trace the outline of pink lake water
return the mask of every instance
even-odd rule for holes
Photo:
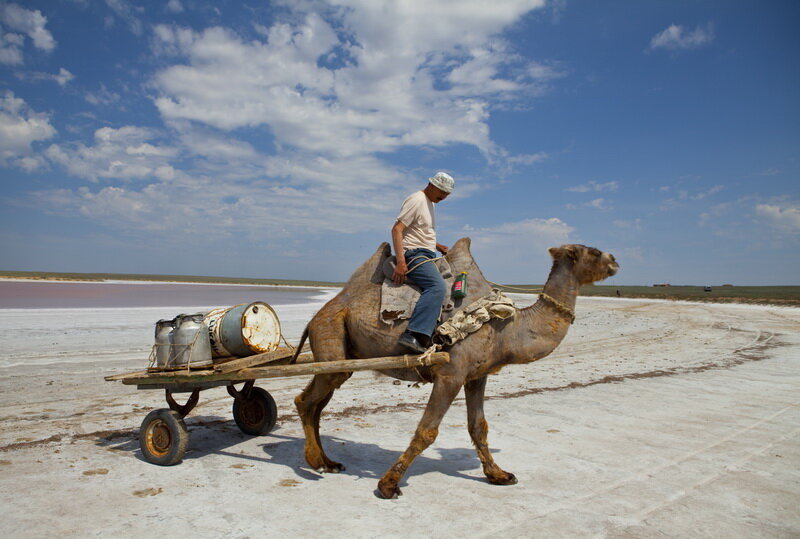
[[[0,309],[81,308],[106,308],[184,306],[225,306],[262,301],[272,305],[291,305],[311,302],[325,293],[325,289],[311,288],[213,284],[123,282],[49,282],[16,280],[0,281]]]

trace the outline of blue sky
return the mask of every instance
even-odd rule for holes
[[[548,246],[580,242],[614,253],[623,268],[608,284],[800,284],[800,106],[800,3],[789,1],[449,1],[304,0],[284,2],[49,0],[0,4],[0,269],[14,270],[155,273],[342,280],[388,236],[401,202],[439,169],[456,177],[456,193],[438,207],[438,235],[443,244],[470,235],[477,260],[489,279],[512,283],[542,283],[549,268]]]

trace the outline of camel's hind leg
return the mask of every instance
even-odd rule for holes
[[[517,480],[514,474],[504,471],[495,463],[488,446],[488,424],[485,419],[483,407],[484,401],[484,395],[487,379],[486,375],[479,379],[468,382],[465,386],[469,433],[483,466],[483,470],[489,482],[493,484],[504,485],[516,484]]]
[[[462,386],[462,382],[449,376],[437,376],[426,409],[409,446],[397,461],[384,475],[378,483],[378,492],[382,498],[395,498],[402,494],[398,485],[403,476],[415,458],[425,449],[435,441],[441,421]]]
[[[341,386],[353,373],[344,373],[316,375],[302,392],[294,399],[303,426],[305,437],[305,459],[313,469],[325,472],[338,472],[344,470],[343,465],[328,458],[323,450],[319,434],[320,418],[323,410],[330,400],[335,390]],[[325,306],[314,318],[308,328],[315,361],[330,361],[346,359],[345,311]]]
[[[311,467],[319,471],[336,473],[346,469],[343,465],[328,458],[323,449],[319,435],[320,420],[322,411],[330,400],[335,390],[339,387],[350,377],[352,373],[337,373],[333,374],[316,375],[299,396],[294,399],[303,426],[305,437],[305,459]]]

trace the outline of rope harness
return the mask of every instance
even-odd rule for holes
[[[540,292],[544,289],[541,287],[530,288],[518,287],[514,287],[509,285],[505,285],[493,282],[487,279],[486,280],[487,282],[500,288],[504,288],[513,290],[517,290],[525,292]]]
[[[415,265],[407,270],[406,274],[410,273],[419,267],[426,263],[436,261],[441,259],[445,257],[428,258],[423,255],[418,255],[410,259],[412,260],[406,263],[409,265],[417,260],[421,258],[425,260]]]
[[[409,265],[422,258],[423,261],[411,267],[407,270],[407,274],[410,273],[425,263],[432,262],[443,259],[444,256],[432,258],[428,258],[423,255],[417,255],[408,262]],[[494,282],[486,279],[488,283],[502,289],[502,288],[527,292],[540,292],[544,289],[541,287],[528,288],[526,287],[515,287]]]
[[[574,310],[560,302],[554,298],[542,292],[539,294],[540,298],[550,303],[555,307],[557,311],[564,315],[570,320],[570,324],[573,324],[575,319],[575,314]]]
[[[442,346],[439,344],[432,344],[419,358],[419,360],[424,360],[434,353],[442,349]],[[413,370],[415,371],[421,382],[425,383],[425,384],[433,382],[433,379],[425,377],[419,370],[418,366],[413,366]],[[407,362],[408,360],[408,356],[405,356]],[[405,364],[408,366],[408,363]]]
[[[560,313],[564,315],[570,320],[570,324],[574,324],[575,314],[574,310],[560,302],[554,298],[544,293],[542,287],[526,288],[528,287],[517,287],[496,283],[487,279],[487,282],[497,287],[526,292],[539,292],[539,297],[544,300],[552,304]],[[407,275],[425,263],[436,261],[444,258],[444,256],[432,258],[428,258],[423,255],[419,255],[412,258],[408,263],[410,265],[420,259],[425,259],[407,270]],[[427,351],[432,353],[432,350]]]

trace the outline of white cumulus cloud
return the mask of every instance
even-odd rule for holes
[[[200,30],[160,24],[153,28],[152,47],[162,67],[149,81],[156,105],[170,135],[134,126],[99,129],[93,142],[52,144],[45,154],[50,162],[64,167],[71,174],[100,184],[77,190],[44,191],[30,194],[36,205],[58,213],[77,214],[122,230],[169,230],[181,222],[216,237],[244,229],[258,243],[263,238],[325,232],[354,233],[386,229],[403,198],[436,170],[406,170],[391,164],[387,155],[409,146],[426,151],[461,144],[473,147],[493,163],[509,167],[530,165],[548,157],[543,153],[512,154],[490,140],[488,120],[493,108],[528,99],[561,75],[554,67],[522,58],[498,34],[530,10],[543,7],[544,0],[511,0],[499,6],[476,0],[460,1],[457,8],[414,1],[383,4],[351,0],[327,3],[285,2],[286,12],[268,27],[254,25],[254,34],[245,36],[220,26]],[[92,103],[113,104],[121,98],[102,85],[100,91],[84,96]],[[458,178],[458,197],[481,188],[478,180]],[[136,14],[130,4],[106,1],[116,13]],[[252,134],[264,132],[264,142]],[[438,20],[433,33],[429,21]]]
[[[546,219],[534,218],[487,227],[475,228],[468,226],[464,228],[465,233],[473,239],[472,249],[476,259],[480,261],[481,268],[487,278],[500,282],[533,283],[542,283],[546,278],[551,262],[546,250],[550,247],[570,243],[574,228],[556,217]]]
[[[143,12],[144,8],[132,4],[124,0],[105,0],[106,4],[115,15],[127,23],[131,32],[138,36],[143,33],[143,24],[138,15]],[[114,17],[107,17],[106,24],[111,27],[114,23]]]
[[[601,210],[608,210],[612,209],[611,203],[607,199],[600,197],[591,200],[579,205],[573,204],[571,203],[565,204],[565,208],[571,210],[575,210],[582,207],[587,208],[591,208]]]
[[[32,42],[34,47],[46,52],[54,50],[57,44],[51,33],[45,28],[48,19],[38,10],[30,10],[13,3],[0,6],[0,62],[13,65],[23,63],[22,49],[24,45],[24,38],[25,34]]]
[[[47,140],[56,134],[56,129],[51,125],[47,114],[37,112],[31,109],[24,100],[15,96],[13,92],[6,90],[0,98],[0,165],[12,164],[29,171],[39,167],[41,162],[33,153],[32,144],[37,141]]]
[[[179,151],[173,147],[156,145],[151,142],[155,137],[155,133],[148,129],[134,126],[126,126],[119,128],[100,128],[94,134],[95,144],[91,146],[80,143],[65,145],[53,144],[44,152],[48,159],[63,166],[73,175],[95,181],[100,179],[141,180],[157,176],[159,169],[163,173],[166,167],[170,167],[169,162]]]
[[[637,218],[630,220],[618,219],[612,221],[613,226],[622,229],[638,231],[642,230],[642,223],[641,219]]]
[[[165,7],[167,11],[174,13],[180,13],[184,11],[184,8],[180,0],[169,0]]]
[[[253,182],[202,174],[187,174],[166,164],[154,169],[148,164],[150,181],[130,182],[121,186],[83,187],[76,190],[62,189],[30,193],[29,204],[55,214],[81,215],[110,228],[148,233],[159,232],[164,241],[182,241],[174,232],[190,230],[196,236],[184,240],[198,245],[205,241],[232,237],[241,242],[249,242],[256,246],[280,238],[294,238],[303,233],[335,232],[344,233],[385,230],[397,205],[396,200],[364,197],[360,194],[337,189],[330,169],[340,170],[336,163],[311,162],[302,171],[286,168],[283,173],[326,178],[332,185],[313,191],[270,182]],[[356,162],[351,167],[367,171],[376,169],[375,164]],[[132,164],[127,170],[139,173],[140,169]]]
[[[17,65],[23,63],[22,47],[24,43],[24,36],[14,33],[3,33],[2,28],[0,28],[0,63],[11,65]]]
[[[68,70],[61,67],[58,73],[54,73],[38,72],[34,71],[30,72],[21,72],[16,74],[16,77],[22,80],[37,81],[51,81],[56,82],[59,86],[63,87],[76,77]]]
[[[689,195],[682,190],[681,194],[685,199],[687,195],[692,200],[702,200],[725,189],[723,185],[716,185],[705,191],[699,192],[689,196]]]
[[[119,94],[108,89],[105,84],[101,82],[98,90],[94,92],[86,92],[84,95],[84,99],[89,103],[93,105],[111,106],[120,101],[121,97]]]
[[[590,181],[587,183],[567,188],[565,191],[582,193],[589,192],[595,192],[608,191],[613,192],[618,190],[619,186],[618,181],[611,181],[603,183],[593,182],[595,181]]]
[[[603,198],[596,198],[586,203],[584,206],[602,210],[606,210],[611,208],[609,201]]]
[[[419,1],[384,4],[360,1],[339,2],[327,13],[298,13],[294,24],[279,22],[268,28],[260,27],[265,40],[247,40],[219,26],[202,32],[160,25],[155,29],[155,51],[181,56],[188,60],[158,72],[154,82],[160,94],[154,101],[165,120],[189,120],[227,131],[242,127],[269,127],[278,145],[314,155],[351,156],[395,151],[405,146],[442,147],[459,143],[473,146],[488,156],[503,156],[490,139],[487,120],[492,106],[536,90],[542,82],[558,76],[555,70],[539,64],[531,64],[514,54],[496,34],[523,14],[544,4],[539,0],[505,2],[502,7],[473,0],[459,3],[458,9]],[[536,158],[524,157],[518,163],[533,162]],[[437,20],[435,31],[431,31],[430,20]]]
[[[683,26],[672,24],[664,30],[653,37],[650,42],[650,49],[684,50],[697,48],[703,46],[712,42],[714,38],[713,28],[710,24],[704,28],[704,27],[697,25],[694,30],[690,30]]]
[[[64,68],[60,68],[58,74],[54,74],[51,78],[60,86],[64,86],[75,77],[71,72]]]
[[[787,202],[774,204],[757,204],[754,208],[756,215],[772,226],[782,231],[792,233],[800,233],[800,204]]]

